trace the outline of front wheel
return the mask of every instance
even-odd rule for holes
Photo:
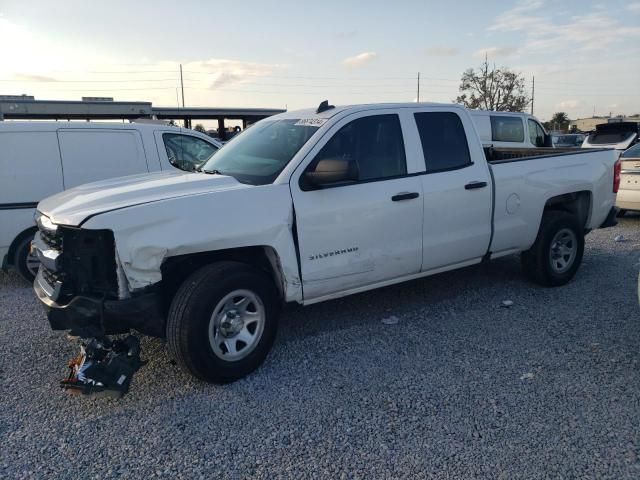
[[[192,274],[179,288],[170,306],[167,322],[167,339],[170,352],[182,367],[201,380],[217,383],[225,383],[239,379],[256,369],[265,359],[272,346],[277,330],[279,304],[276,290],[269,276],[248,265],[236,262],[219,262],[204,267]]]
[[[534,282],[544,286],[560,286],[569,282],[575,275],[580,265],[584,249],[584,232],[576,217],[567,212],[557,211],[548,211],[544,213],[536,241],[528,251],[522,253],[522,264],[526,275]]]
[[[30,283],[33,283],[38,271],[40,264],[40,262],[36,255],[31,254],[31,245],[34,235],[35,234],[31,233],[22,238],[16,247],[13,260],[15,268],[22,277]]]

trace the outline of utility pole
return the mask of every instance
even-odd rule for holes
[[[181,85],[182,101],[182,108],[184,108],[185,107],[184,96],[183,74],[182,69],[182,64],[180,64],[180,81]]]
[[[534,108],[535,90],[535,76],[533,76],[532,79],[532,90],[531,109],[531,115],[535,114],[534,113]]]
[[[417,103],[421,102],[420,101],[420,72],[418,72],[417,79]]]

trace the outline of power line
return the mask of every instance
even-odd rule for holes
[[[177,81],[177,78],[161,78],[159,79],[143,79],[111,80],[113,79],[105,80],[79,80],[57,79],[52,79],[48,80],[42,79],[0,79],[0,82],[15,83],[130,83],[153,82]]]

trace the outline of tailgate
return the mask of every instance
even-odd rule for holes
[[[640,190],[640,157],[635,159],[623,160],[621,163],[621,176],[620,189],[629,190]]]

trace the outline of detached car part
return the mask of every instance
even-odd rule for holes
[[[120,398],[128,391],[133,375],[144,364],[140,359],[140,347],[139,340],[135,337],[130,335],[124,339],[113,341],[107,338],[94,338],[83,340],[80,349],[80,355],[69,362],[70,376],[61,382],[61,387],[70,393],[115,398]]]

